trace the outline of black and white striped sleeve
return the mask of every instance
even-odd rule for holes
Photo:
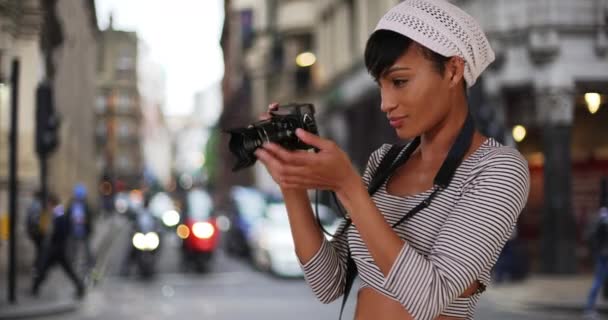
[[[345,276],[348,251],[347,234],[343,232],[346,222],[344,220],[340,225],[335,236],[330,242],[325,237],[319,250],[307,263],[301,265],[306,280],[318,300],[324,303],[330,303],[342,295],[344,291]]]
[[[317,299],[324,303],[330,303],[342,295],[344,291],[344,287],[346,271],[346,266],[348,251],[348,246],[347,233],[344,229],[347,221],[343,221],[337,229],[335,237],[330,241],[324,238],[322,245],[315,255],[305,264],[300,264],[306,280]],[[391,145],[385,144],[380,148],[373,152],[369,159],[365,170],[362,176],[363,182],[367,185],[377,166],[383,153],[386,153]]]
[[[529,189],[529,170],[526,162],[517,151],[504,147],[497,149],[497,153],[485,160],[482,167],[466,185],[460,198],[442,227],[429,256],[423,256],[407,243],[402,248],[383,284],[384,288],[393,294],[416,320],[430,320],[436,318],[449,304],[466,290],[486,270],[494,264],[500,251],[511,234],[517,219],[527,200]]]

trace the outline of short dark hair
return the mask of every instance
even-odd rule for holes
[[[412,39],[396,32],[388,30],[376,30],[369,38],[366,45],[364,57],[366,66],[368,71],[377,82],[384,72],[390,68],[396,61],[401,56],[409,49],[414,42]],[[423,46],[419,46],[426,58],[432,62],[437,72],[443,76],[445,69],[445,64],[450,58],[439,54]]]

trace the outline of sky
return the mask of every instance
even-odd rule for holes
[[[192,111],[195,93],[221,81],[223,74],[223,59],[219,42],[224,17],[223,0],[95,0],[99,27],[102,31],[108,27],[110,13],[112,13],[114,29],[137,32],[148,48],[151,60],[161,65],[166,75],[166,105],[163,112],[170,116],[187,114]]]

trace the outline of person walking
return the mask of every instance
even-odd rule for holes
[[[601,201],[598,215],[591,225],[587,232],[586,238],[590,245],[591,251],[596,260],[596,265],[592,285],[588,294],[584,315],[585,319],[600,319],[596,309],[597,298],[600,290],[606,282],[608,274],[608,197],[606,187],[607,181],[603,178],[601,185],[601,193],[600,197]]]
[[[87,191],[85,186],[81,184],[77,184],[74,188],[73,193],[73,197],[70,201],[67,210],[69,214],[71,225],[71,234],[74,246],[75,245],[74,252],[79,252],[78,248],[83,248],[88,267],[93,267],[95,259],[92,251],[90,247],[90,240],[93,230],[93,214],[90,206],[87,200]]]
[[[43,241],[48,233],[50,219],[48,210],[43,210],[42,203],[42,195],[40,191],[35,191],[32,200],[27,210],[26,215],[26,229],[28,236],[34,245],[35,249],[35,257],[33,265],[33,269],[34,273],[38,273],[41,261]]]
[[[44,239],[41,247],[42,253],[41,260],[38,272],[35,274],[31,290],[32,296],[38,296],[40,287],[45,280],[49,270],[58,262],[73,283],[76,289],[76,293],[78,298],[84,297],[85,291],[85,287],[84,283],[75,272],[70,261],[67,247],[71,226],[68,215],[59,201],[58,197],[54,193],[49,193],[47,202],[48,210],[52,213],[51,230],[46,239]]]

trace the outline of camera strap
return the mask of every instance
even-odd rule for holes
[[[469,113],[463,126],[441,167],[434,179],[434,186],[433,190],[429,196],[403,216],[400,220],[393,224],[391,228],[394,228],[412,217],[418,212],[428,207],[433,199],[439,191],[447,188],[454,175],[455,171],[462,161],[471,144],[475,129],[474,122],[470,113]],[[398,145],[392,145],[379,164],[368,186],[368,193],[371,196],[390,178],[397,168],[406,162],[420,144],[421,138],[417,136],[412,142],[405,147]],[[344,287],[343,298],[339,318],[342,319],[344,308],[353,284],[358,272],[356,265],[351,255],[350,248],[347,244],[348,250],[346,276]],[[341,233],[344,235],[353,222],[346,214],[346,224]],[[337,206],[341,209],[341,205]]]

